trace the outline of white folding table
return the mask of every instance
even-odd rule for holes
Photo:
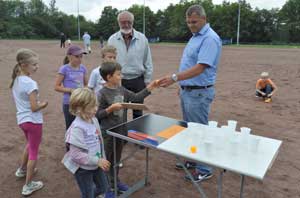
[[[157,137],[157,133],[174,125],[186,126],[186,122],[154,114],[148,114],[134,120],[118,125],[106,131],[109,135],[113,136],[114,152],[116,148],[116,138],[122,139],[132,143],[141,145],[145,147],[146,157],[145,177],[136,183],[127,191],[121,195],[117,197],[117,187],[116,168],[119,164],[116,160],[116,156],[114,156],[114,172],[115,170],[114,186],[116,197],[121,198],[129,197],[131,194],[145,186],[148,182],[149,162],[149,149],[155,149],[174,154],[179,162],[183,165],[181,158],[189,159],[198,163],[202,163],[219,169],[218,186],[218,198],[222,198],[222,182],[224,170],[231,171],[241,175],[240,197],[243,197],[243,189],[245,176],[263,180],[266,173],[271,167],[278,154],[279,149],[282,142],[278,140],[254,135],[242,136],[240,132],[229,133],[227,130],[218,128],[211,128],[206,125],[202,125],[197,123],[192,123],[193,127],[189,127],[168,139]],[[158,142],[158,146],[154,146],[128,137],[128,130],[134,130],[157,138]],[[189,171],[183,166],[185,171],[190,177],[193,183],[203,198],[207,197],[200,185],[194,181]],[[258,139],[259,143],[256,151],[252,151],[249,145],[253,139]],[[121,160],[122,161],[126,160],[132,157],[136,150]],[[197,153],[191,153],[191,146],[197,146]]]
[[[211,128],[206,125],[199,124],[197,128],[195,123],[193,128],[188,128],[162,143],[158,147],[158,149],[176,155],[179,160],[179,156],[199,163],[203,163],[216,168],[221,169],[218,179],[218,198],[222,197],[222,178],[224,170],[228,170],[241,175],[240,197],[243,197],[244,177],[248,176],[256,179],[263,180],[266,173],[271,167],[277,155],[282,141],[254,135],[242,136],[240,132],[234,132],[230,133],[224,129],[219,129]],[[251,148],[254,139],[259,142],[257,148]],[[196,153],[191,152],[191,146],[195,146],[197,149]],[[198,188],[199,192],[205,197],[202,190]],[[194,181],[192,182],[196,185]]]

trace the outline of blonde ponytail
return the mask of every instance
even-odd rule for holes
[[[35,63],[38,59],[38,55],[33,51],[29,49],[19,49],[17,52],[16,58],[17,64],[14,66],[12,74],[12,80],[9,87],[12,88],[15,80],[18,75],[20,75],[21,71],[21,64],[31,64]]]
[[[15,65],[13,70],[12,74],[11,78],[12,76],[12,80],[10,84],[9,88],[12,88],[15,80],[18,75],[20,74],[20,70],[19,63]]]

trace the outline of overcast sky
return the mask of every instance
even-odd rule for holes
[[[106,6],[111,6],[120,10],[126,9],[133,5],[133,4],[137,4],[142,5],[144,0],[79,0],[80,14],[84,16],[89,20],[95,21],[100,18],[101,13],[102,9]],[[250,3],[252,8],[257,7],[261,9],[263,8],[267,9],[276,8],[281,8],[287,0],[247,0],[248,3]],[[77,15],[77,0],[56,0],[56,6],[59,10],[64,12],[68,14],[72,14]],[[150,7],[152,11],[156,12],[159,9],[164,10],[170,3],[176,4],[181,0],[145,0],[146,5]],[[213,0],[213,4],[221,4],[223,0]],[[49,5],[50,0],[43,0],[45,4]],[[236,2],[239,0],[226,0],[232,2]]]

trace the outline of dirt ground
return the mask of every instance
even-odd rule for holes
[[[238,126],[246,126],[251,128],[255,134],[277,139],[284,141],[274,165],[267,173],[263,181],[260,181],[246,177],[244,193],[244,197],[259,198],[290,198],[300,197],[300,146],[299,142],[300,122],[300,101],[299,97],[300,89],[300,49],[249,48],[223,47],[223,51],[216,84],[216,97],[213,103],[210,119],[218,121],[222,126],[228,119],[234,119],[238,121]],[[21,197],[21,188],[24,183],[24,179],[18,179],[13,175],[20,162],[21,153],[25,143],[23,134],[16,124],[15,109],[9,86],[12,69],[15,64],[15,52],[20,47],[33,49],[40,54],[40,68],[33,78],[38,81],[41,93],[41,98],[49,101],[49,106],[44,111],[44,130],[38,166],[39,170],[35,178],[43,181],[45,185],[43,189],[35,193],[30,197],[37,198],[64,198],[69,197],[80,198],[79,190],[72,175],[66,170],[60,162],[64,154],[64,120],[61,105],[62,95],[54,91],[54,84],[56,73],[62,62],[65,53],[65,49],[60,49],[58,41],[26,41],[0,40],[0,47],[0,109],[1,113],[0,122],[0,197],[11,198]],[[150,185],[134,194],[131,198],[171,198],[200,197],[193,185],[183,179],[185,173],[174,169],[175,157],[166,153],[150,150]],[[154,67],[154,78],[158,78],[176,71],[184,45],[151,45]],[[150,108],[150,112],[174,118],[181,119],[179,100],[176,94],[176,88],[173,86],[166,89],[156,90],[145,102]],[[270,104],[265,104],[254,97],[255,82],[262,71],[269,71],[279,90]],[[133,184],[136,179],[143,177],[145,152],[139,152],[135,157],[125,162],[125,166],[121,171],[121,179],[128,184]],[[223,179],[223,198],[235,198],[239,197],[240,176],[234,173],[226,172]],[[84,63],[90,71],[101,62],[100,53],[96,43],[93,43],[93,53],[84,58]],[[210,180],[203,182],[203,187],[209,198],[217,196],[216,174]],[[129,153],[133,146],[127,145],[124,154]]]

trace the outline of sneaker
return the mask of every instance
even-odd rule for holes
[[[25,177],[26,177],[27,170],[25,168],[25,170],[20,167],[19,167],[15,173],[15,176],[20,178]],[[34,169],[34,175],[37,171],[37,168]]]
[[[273,100],[271,98],[267,98],[263,101],[266,103],[269,103]]]
[[[16,172],[15,171],[15,176],[21,178],[26,176],[26,172],[28,171],[21,169],[23,168],[18,168]]]
[[[118,182],[117,185],[117,187],[119,191],[123,191],[123,192],[128,190],[129,189],[128,185],[124,184],[125,183]]]
[[[113,191],[109,191],[105,193],[105,197],[103,198],[115,198],[115,195]]]
[[[196,168],[197,164],[195,162],[191,162],[187,161],[184,163],[184,165],[187,169],[191,169]],[[183,165],[182,167],[181,163],[176,163],[175,168],[179,170],[183,170]]]
[[[31,182],[26,185],[26,183],[23,187],[22,191],[22,195],[26,195],[25,196],[32,194],[33,192],[38,190],[42,188],[43,187],[43,183],[40,181],[31,181]]]
[[[192,173],[192,176],[195,182],[199,182],[210,179],[213,175],[211,174],[213,173],[203,173],[195,171]],[[189,181],[192,181],[190,177],[187,175],[185,175],[185,179]]]

